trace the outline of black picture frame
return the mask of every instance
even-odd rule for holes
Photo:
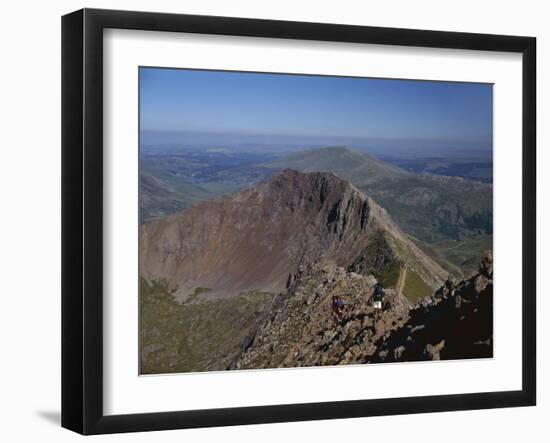
[[[64,16],[62,20],[62,426],[82,434],[95,434],[310,420],[524,406],[536,404],[536,38],[525,37],[416,30],[207,16],[83,9]],[[523,188],[523,204],[522,359],[522,390],[461,394],[280,405],[117,415],[103,415],[103,344],[102,340],[103,310],[102,288],[103,244],[103,165],[103,97],[103,30],[108,28],[326,41],[509,52],[522,54],[523,76],[522,120]]]

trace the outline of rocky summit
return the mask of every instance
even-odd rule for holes
[[[324,171],[333,172],[340,177],[349,181],[362,191],[373,198],[388,211],[394,221],[407,233],[425,242],[431,243],[447,240],[462,240],[466,238],[475,238],[481,235],[492,235],[493,199],[492,185],[454,177],[424,173],[420,174],[407,171],[362,152],[343,147],[331,147],[305,150],[272,161],[264,165],[275,170],[286,168],[290,168],[305,172],[316,171]],[[479,261],[479,255],[475,254],[475,259]]]
[[[373,298],[376,278],[347,271],[330,260],[324,259],[301,269],[289,282],[288,288],[275,298],[243,343],[240,355],[229,365],[228,369],[291,367],[468,358],[491,358],[493,352],[492,329],[492,254],[488,252],[480,265],[479,272],[467,279],[459,282],[448,281],[432,295],[413,305],[404,296],[393,290],[386,290],[382,310],[373,309]],[[343,312],[338,316],[332,309],[332,298],[335,294],[346,303]]]
[[[209,298],[233,296],[248,291],[261,291],[275,293],[284,290],[289,276],[295,274],[299,267],[312,264],[324,256],[345,269],[353,264],[357,272],[366,275],[372,274],[386,282],[386,286],[395,286],[401,274],[405,293],[425,295],[441,285],[448,273],[421,251],[400,229],[381,206],[350,183],[329,172],[304,173],[286,169],[272,178],[244,191],[224,197],[201,202],[184,211],[140,226],[140,274],[149,281],[160,277],[177,286],[177,296],[183,301],[198,288],[207,288]]]

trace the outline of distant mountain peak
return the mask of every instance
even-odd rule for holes
[[[305,172],[322,171],[335,173],[339,177],[344,178],[359,186],[386,179],[392,180],[408,176],[410,173],[398,167],[378,159],[364,152],[357,151],[345,146],[330,147],[310,149],[291,154],[262,165],[269,168],[283,170],[289,168]]]
[[[348,147],[344,145],[340,145],[336,146],[328,146],[324,148],[316,149],[320,151],[324,150],[328,152],[357,153],[357,151],[354,151]]]
[[[486,184],[450,177],[410,172],[365,153],[344,147],[330,147],[305,150],[282,157],[262,165],[273,170],[294,169],[304,172],[321,171],[329,171],[352,183],[359,189],[371,196],[386,209],[405,232],[425,242],[432,243],[442,240],[492,234],[492,187]]]

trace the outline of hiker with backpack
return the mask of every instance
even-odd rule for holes
[[[341,320],[341,318],[345,308],[345,304],[343,300],[338,296],[333,294],[332,299],[332,310],[334,317],[335,323],[336,323]]]
[[[384,289],[381,283],[377,282],[375,286],[374,293],[374,303],[373,305],[375,309],[382,309],[382,304],[384,293]]]

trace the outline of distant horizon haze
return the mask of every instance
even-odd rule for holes
[[[238,145],[249,144],[266,145],[273,144],[302,145],[306,147],[329,145],[344,145],[354,148],[369,149],[374,152],[392,150],[395,154],[465,150],[491,152],[493,142],[493,90],[490,84],[301,75],[195,70],[140,67],[140,127],[141,145],[187,144],[192,145],[216,144],[234,148]]]
[[[225,149],[233,151],[244,151],[289,152],[298,150],[338,146],[342,146],[362,151],[366,151],[375,155],[394,156],[413,155],[456,156],[462,154],[473,155],[477,154],[482,157],[492,156],[492,144],[477,140],[433,140],[411,139],[367,138],[340,136],[291,135],[225,132],[167,131],[159,131],[141,130],[140,135],[140,147],[179,147],[187,149]]]

